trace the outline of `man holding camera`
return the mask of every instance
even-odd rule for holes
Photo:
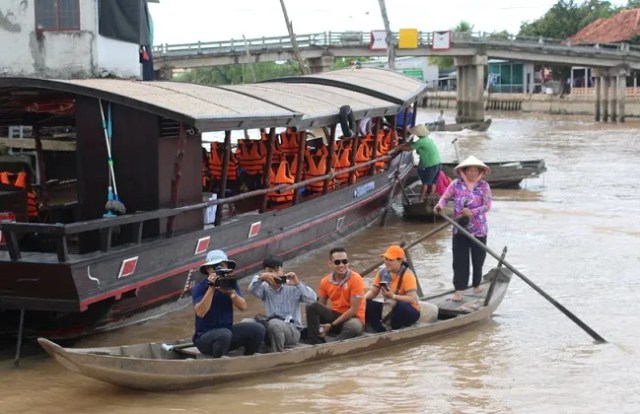
[[[247,304],[235,280],[228,278],[236,267],[235,261],[229,260],[223,250],[212,250],[207,254],[206,261],[200,268],[201,273],[208,275],[205,279],[195,284],[192,290],[192,297],[195,314],[195,333],[193,337],[193,342],[201,353],[216,358],[223,356],[230,351],[244,346],[244,355],[252,355],[257,351],[264,336],[264,327],[259,323],[252,321],[233,324],[233,308],[243,311],[247,309]]]
[[[267,318],[266,327],[267,338],[272,352],[281,352],[288,346],[294,345],[300,341],[300,332],[303,327],[301,320],[301,314],[300,307],[301,303],[313,303],[316,299],[316,294],[311,288],[299,280],[296,274],[292,272],[284,273],[283,268],[283,262],[279,257],[271,256],[263,260],[263,271],[254,277],[249,285],[249,292],[263,301]]]

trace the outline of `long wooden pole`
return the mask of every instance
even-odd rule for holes
[[[405,242],[401,242],[400,245],[406,250],[411,248],[421,242],[437,233],[438,233],[446,228],[451,224],[447,223],[443,223],[431,231],[415,240],[410,243],[405,247]],[[360,274],[364,276],[370,273],[382,265],[384,262],[382,260],[372,265]]]
[[[391,30],[387,12],[386,7],[385,0],[379,0],[379,5],[386,33],[386,38],[388,57],[388,61],[389,69],[394,70],[396,69],[395,62],[395,40],[393,34]]]
[[[582,321],[576,316],[520,272],[503,258],[481,242],[464,228],[446,215],[441,213],[442,217],[457,228],[461,233],[465,235],[474,243],[483,249],[492,256],[501,262],[506,267],[519,277],[547,300],[586,332],[599,343],[608,342]]]
[[[293,29],[292,23],[289,19],[287,11],[284,0],[280,0],[281,5],[284,17],[289,35],[292,45],[293,51],[300,68],[302,74],[308,74],[309,70],[304,63],[299,50],[295,33]]]

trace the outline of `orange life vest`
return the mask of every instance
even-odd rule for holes
[[[297,154],[299,149],[298,136],[296,132],[284,132],[280,134],[281,144],[280,142],[280,147],[282,154]]]
[[[367,144],[367,142],[361,142],[358,148],[356,155],[356,163],[363,163],[371,160],[372,151]],[[366,175],[372,166],[368,165],[359,168],[356,170],[359,175]]]
[[[0,183],[3,184],[8,185],[12,185],[12,184],[9,177],[9,173],[5,171],[1,172],[0,173]]]
[[[222,145],[218,146],[217,143],[211,143],[211,151],[209,155],[209,170],[213,178],[220,180],[222,176],[223,159],[224,155],[224,149]],[[232,181],[238,179],[238,163],[233,153],[231,153],[227,172],[227,180]]]
[[[266,147],[263,140],[251,140],[243,139],[238,141],[238,146],[236,154],[236,158],[240,167],[249,175],[257,175],[262,174],[266,157]]]
[[[350,158],[351,154],[351,148],[345,148],[340,154],[340,155],[336,162],[335,169],[337,171],[343,170],[351,167],[351,162]],[[336,175],[336,178],[340,184],[348,183],[350,174],[350,172],[346,172],[344,173]],[[355,171],[353,176],[355,180],[359,174]]]
[[[327,156],[323,154],[312,155],[308,154],[306,157],[305,179],[309,179],[322,176],[327,174]],[[323,193],[325,180],[308,184],[306,188],[313,193]],[[327,187],[329,191],[333,189],[333,180],[330,180]]]
[[[13,186],[22,189],[26,192],[27,198],[27,212],[29,218],[36,218],[38,215],[38,206],[37,195],[35,191],[27,189],[27,176],[26,172],[22,171],[17,174]],[[0,175],[6,174],[6,177],[2,176],[1,180],[3,184],[7,184],[5,183],[11,184],[7,173],[3,171]]]
[[[270,183],[271,187],[283,184],[293,184],[295,180],[294,176],[291,175],[287,161],[283,160],[278,164],[277,173],[273,175],[273,171],[270,169],[271,178]],[[291,189],[292,190],[286,190],[282,192],[269,192],[267,195],[269,200],[280,203],[292,201],[294,196],[295,190]]]

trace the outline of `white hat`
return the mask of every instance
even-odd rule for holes
[[[464,169],[464,168],[473,166],[484,170],[486,176],[491,173],[491,169],[485,164],[480,160],[474,156],[469,156],[464,160],[457,165],[454,169],[455,173],[459,175],[459,169]]]
[[[409,132],[418,136],[419,137],[423,137],[428,135],[429,131],[427,127],[423,124],[418,124],[411,128],[410,127]]]
[[[207,275],[205,268],[209,266],[214,266],[223,262],[227,264],[228,269],[236,269],[236,262],[228,259],[227,255],[221,250],[213,250],[209,251],[206,257],[206,262],[200,268],[200,272]]]

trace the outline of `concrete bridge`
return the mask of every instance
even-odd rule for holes
[[[627,44],[572,45],[556,39],[532,38],[479,33],[452,33],[451,46],[446,50],[433,50],[433,32],[419,32],[418,49],[396,49],[396,56],[452,56],[458,71],[458,122],[476,121],[484,119],[483,95],[484,69],[488,58],[504,59],[513,61],[588,67],[595,68],[596,86],[595,118],[599,122],[601,114],[604,121],[617,120],[624,121],[624,92],[626,85],[626,77],[631,71],[640,69],[640,47]],[[288,36],[218,41],[184,44],[163,44],[154,47],[153,52],[155,69],[168,70],[175,68],[194,68],[243,63],[251,63],[294,59],[292,44]],[[370,32],[327,32],[297,35],[297,42],[302,57],[308,62],[312,72],[321,72],[333,67],[336,57],[362,56],[367,57],[387,55],[385,50],[370,50]],[[394,33],[396,46],[398,43],[398,34]]]

